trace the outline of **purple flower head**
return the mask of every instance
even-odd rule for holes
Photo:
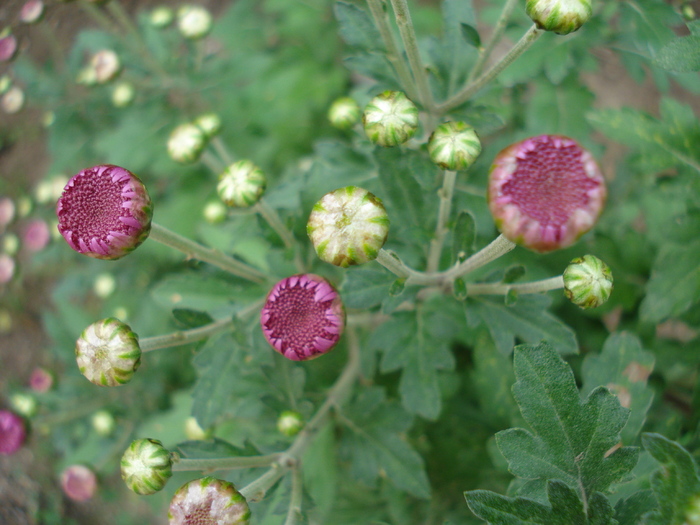
[[[26,431],[23,419],[15,413],[5,410],[0,410],[0,455],[10,455],[15,453],[23,444],[26,438]]]
[[[76,251],[95,258],[113,260],[122,257],[140,245],[147,237],[150,232],[153,209],[150,197],[144,185],[138,177],[126,169],[112,165],[99,165],[82,171],[69,180],[57,205],[58,229],[70,246]]]
[[[205,477],[190,481],[184,485],[176,492],[171,501],[168,514],[170,525],[248,525],[250,516],[250,511],[247,501],[238,491],[232,483],[211,477]]]
[[[81,465],[72,465],[63,471],[61,477],[61,486],[64,493],[67,497],[74,501],[83,502],[92,498],[97,488],[97,480],[95,474],[88,467]]]
[[[343,331],[345,322],[345,312],[340,296],[330,283],[323,278],[313,274],[302,274],[286,278],[277,283],[269,293],[261,313],[261,324],[264,336],[274,349],[289,359],[297,361],[309,360],[318,357],[332,349],[337,343]]]
[[[501,151],[494,160],[489,177],[488,194],[489,206],[497,226],[506,238],[533,251],[546,252],[567,247],[572,244],[595,224],[602,211],[607,194],[604,178],[591,154],[573,140],[566,137],[553,135],[543,135],[530,138],[514,144]]]

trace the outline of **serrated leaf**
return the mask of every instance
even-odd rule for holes
[[[585,115],[590,109],[595,97],[592,92],[581,85],[576,78],[569,77],[558,85],[550,83],[538,83],[530,104],[526,108],[526,113],[528,126],[532,131],[545,129],[550,133],[557,133],[569,136],[585,136],[589,129],[586,124]]]
[[[514,364],[517,381],[512,389],[523,416],[534,432],[513,427],[496,434],[497,445],[508,462],[510,471],[518,477],[530,480],[541,479],[559,479],[586,499],[595,492],[605,492],[611,484],[620,480],[636,465],[639,450],[633,447],[612,448],[619,445],[621,431],[627,420],[630,411],[621,406],[616,396],[603,387],[596,388],[582,403],[572,370],[550,345],[543,343],[537,346],[517,346],[514,353]]]
[[[345,273],[341,288],[341,294],[345,307],[362,309],[371,308],[380,304],[387,297],[390,288],[395,280],[395,276],[383,269],[358,268],[356,269],[348,269]]]
[[[177,308],[172,311],[173,316],[180,327],[185,328],[197,328],[213,322],[213,318],[207,313],[192,309],[181,308]]]
[[[338,488],[338,475],[336,442],[333,425],[326,425],[313,440],[311,445],[304,454],[301,464],[305,490],[309,493],[317,507],[320,516],[321,522],[325,522],[324,518],[332,508],[335,501]]]
[[[476,28],[471,25],[464,23],[460,23],[460,27],[463,39],[468,44],[477,49],[481,47],[481,41],[480,36]]]
[[[686,522],[686,513],[691,502],[696,500],[700,491],[700,480],[696,464],[691,455],[679,444],[666,438],[660,434],[646,433],[641,437],[644,447],[663,467],[651,475],[651,486],[657,501],[659,509],[649,515],[652,523],[661,523],[669,525],[681,525]]]
[[[469,298],[465,305],[468,320],[472,326],[478,321],[482,322],[488,329],[499,351],[505,354],[511,353],[517,338],[526,343],[537,343],[544,340],[550,344],[559,352],[563,354],[577,353],[578,349],[575,334],[570,328],[546,310],[552,301],[548,296],[525,295],[520,297],[515,305],[509,306],[504,305],[502,300],[477,297]]]
[[[681,245],[667,244],[662,246],[653,267],[650,280],[647,284],[647,294],[642,302],[640,310],[640,317],[646,322],[659,322],[669,317],[679,316],[700,300],[700,240],[695,240]]]
[[[655,499],[651,490],[641,490],[624,499],[620,499],[615,506],[615,518],[619,525],[637,525],[642,522],[642,516],[654,510],[657,505]]]
[[[217,438],[212,438],[205,440],[193,440],[182,442],[177,445],[178,450],[183,457],[188,458],[223,458],[228,457],[251,456],[260,454],[259,450],[247,443],[245,448],[238,447],[224,440]]]
[[[468,210],[461,210],[458,215],[453,230],[452,257],[452,262],[463,262],[468,257],[474,253],[474,248],[476,236],[475,221],[473,216]]]
[[[510,267],[506,269],[502,282],[508,284],[513,283],[525,275],[526,271],[525,266],[518,264]]]
[[[369,13],[353,4],[342,2],[337,2],[334,7],[334,12],[339,24],[340,35],[348,45],[362,49],[366,51],[376,51],[381,52],[384,48],[382,39]]]
[[[582,370],[584,383],[580,393],[585,396],[599,386],[604,386],[613,392],[618,398],[623,407],[631,409],[630,416],[621,434],[623,443],[630,444],[635,442],[642,427],[653,398],[653,391],[647,385],[647,380],[654,368],[654,356],[650,352],[644,351],[638,338],[630,333],[617,333],[609,336],[604,345],[600,355],[589,354],[585,359]]]
[[[700,35],[689,35],[689,36],[677,38],[671,41],[662,47],[653,59],[653,64],[667,70],[677,72],[691,72],[700,70]]]

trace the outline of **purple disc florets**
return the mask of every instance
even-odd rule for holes
[[[572,244],[595,224],[602,211],[607,193],[604,179],[593,157],[575,141],[566,137],[553,135],[541,135],[513,144],[499,153],[493,163],[489,177],[488,196],[489,206],[497,226],[505,237],[514,242],[537,252],[546,252],[566,247]]]
[[[313,274],[302,274],[286,278],[277,283],[267,296],[266,303],[261,312],[261,324],[264,335],[269,343],[281,354],[291,360],[300,361],[313,359],[327,352],[336,345],[343,331],[345,322],[345,312],[340,296],[330,283],[323,278]]]
[[[123,257],[142,243],[150,232],[153,211],[150,197],[144,185],[138,177],[126,169],[112,165],[99,165],[82,171],[69,180],[57,205],[58,229],[70,246],[76,251],[95,258],[113,260]]]
[[[5,410],[0,410],[0,455],[10,455],[15,453],[23,444],[26,438],[26,431],[23,419],[15,413]]]

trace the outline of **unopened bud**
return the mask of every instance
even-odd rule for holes
[[[7,256],[15,256],[19,249],[20,242],[18,236],[13,233],[5,233],[2,238],[2,248],[0,248],[0,252],[4,252]]]
[[[96,277],[93,283],[93,291],[99,298],[104,299],[108,298],[112,295],[116,288],[116,280],[114,276],[110,273],[102,273]]]
[[[91,423],[93,428],[98,435],[105,437],[111,436],[116,426],[116,422],[113,415],[107,410],[100,410],[91,415]]]
[[[118,55],[112,50],[107,49],[96,52],[91,59],[91,66],[95,73],[95,79],[97,83],[104,84],[115,78],[121,69],[121,62]]]
[[[219,133],[221,130],[222,125],[220,117],[214,113],[206,113],[195,119],[194,124],[200,128],[205,135],[206,139],[210,139]]]
[[[44,393],[48,391],[52,388],[54,381],[54,377],[52,373],[45,369],[37,366],[32,372],[29,379],[29,386],[34,392]]]
[[[331,106],[328,113],[329,120],[334,127],[341,129],[348,129],[360,120],[361,116],[361,111],[356,101],[349,97],[344,97],[336,100]]]
[[[178,163],[187,164],[195,162],[201,154],[206,144],[206,139],[201,129],[197,125],[187,123],[177,126],[171,133],[168,142],[167,147],[170,157]]]
[[[299,433],[299,431],[303,428],[304,424],[302,416],[297,411],[283,411],[278,418],[277,425],[279,432],[288,437],[292,437]]]
[[[172,462],[170,453],[159,440],[143,438],[133,441],[127,449],[121,459],[121,476],[128,488],[139,495],[151,495],[163,489],[172,474]]]
[[[92,498],[96,491],[97,487],[97,480],[93,471],[87,467],[82,465],[72,465],[64,470],[61,476],[61,486],[64,493],[67,497],[74,501],[83,502]]]
[[[591,0],[527,0],[526,5],[526,11],[528,15],[539,28],[547,31],[551,31],[563,35],[568,34],[577,30],[591,17],[592,13]]]
[[[203,210],[203,216],[206,221],[211,224],[217,224],[222,222],[226,219],[227,215],[227,207],[220,201],[211,201],[206,204]]]
[[[0,62],[10,61],[15,55],[17,51],[18,46],[17,39],[13,35],[9,34],[0,35]]]
[[[15,205],[12,199],[8,197],[2,197],[0,200],[0,231],[1,231],[14,220],[16,210]]]
[[[132,103],[135,97],[135,88],[133,84],[124,80],[115,85],[112,91],[111,99],[114,106],[120,108],[126,107]]]
[[[199,39],[205,36],[210,32],[212,25],[212,17],[208,10],[200,6],[194,5],[188,5],[180,8],[177,13],[178,19],[178,28],[180,32],[185,38],[192,39]]]
[[[97,84],[97,76],[95,68],[90,65],[84,67],[79,70],[76,76],[76,83],[81,84],[87,86],[93,86]]]
[[[11,455],[21,448],[26,438],[26,429],[23,419],[15,413],[5,410],[0,410],[0,455]]]
[[[15,270],[16,266],[14,259],[9,255],[5,253],[0,253],[0,285],[7,283],[11,281],[15,274]]]
[[[24,393],[15,393],[10,398],[10,403],[14,411],[18,414],[27,418],[33,417],[38,412],[38,404],[34,396]]]
[[[211,432],[205,431],[199,424],[195,417],[188,417],[185,422],[185,434],[188,439],[193,440],[204,440],[210,437]]]
[[[24,105],[25,97],[23,90],[16,86],[13,86],[7,90],[0,100],[0,105],[5,113],[12,114],[19,112]]]
[[[188,525],[192,523],[191,516],[196,516],[199,523],[216,525],[248,525],[250,517],[250,512],[247,501],[238,491],[232,483],[211,477],[205,477],[188,482],[176,492],[171,501],[168,514],[170,525]]]
[[[428,150],[432,161],[443,169],[454,171],[467,170],[474,162],[481,152],[481,143],[474,129],[470,126],[463,122],[448,122],[437,127],[431,136],[428,145]]]
[[[38,23],[42,18],[45,10],[44,3],[40,0],[30,0],[25,2],[20,12],[19,18],[21,22],[28,24]]]
[[[418,108],[408,99],[404,93],[396,91],[385,91],[371,100],[365,109],[363,116],[363,122],[366,135],[373,143],[386,147],[396,146],[404,143],[414,135],[418,127]]]
[[[613,288],[613,277],[610,268],[598,258],[592,255],[585,255],[580,258],[573,259],[563,274],[565,293],[568,299],[575,304],[585,309],[598,307],[608,301]]]
[[[115,318],[108,318],[92,324],[84,330],[76,344],[76,357],[79,369],[86,378],[95,384],[102,386],[117,386],[129,382],[140,365],[141,351],[136,334],[132,332],[129,326]]]
[[[240,160],[230,165],[226,169],[220,176],[220,182],[218,183],[217,190],[219,196],[223,202],[232,207],[248,207],[256,203],[265,191],[267,181],[263,171],[252,162],[248,160]]]
[[[162,28],[166,27],[171,24],[174,19],[174,13],[172,9],[166,6],[159,6],[152,11],[149,18],[150,24],[154,27],[158,28]]]

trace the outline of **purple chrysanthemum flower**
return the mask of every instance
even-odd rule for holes
[[[337,343],[343,331],[345,322],[345,312],[340,296],[330,283],[323,278],[313,274],[302,274],[286,278],[277,283],[269,293],[261,313],[261,325],[265,338],[279,353],[291,360],[300,361],[313,359],[331,350]]]
[[[0,410],[0,455],[10,455],[15,453],[23,444],[26,438],[26,431],[23,419],[15,413],[5,410]]]
[[[126,169],[112,165],[99,165],[82,171],[69,180],[57,205],[58,229],[70,246],[76,251],[95,258],[114,260],[122,257],[140,245],[147,237],[150,232],[153,209],[150,197],[144,185],[138,177]]]
[[[494,160],[489,177],[488,196],[489,206],[497,226],[506,238],[529,249],[539,252],[547,252],[569,246],[593,226],[601,214],[607,194],[604,178],[591,154],[570,138],[553,135],[543,135],[530,138],[514,144],[501,151]]]
[[[169,508],[168,516],[170,525],[248,525],[250,516],[250,511],[247,501],[238,491],[232,483],[208,476],[203,478],[192,480],[181,487],[172,498]]]
[[[92,498],[96,491],[97,487],[97,479],[93,471],[87,467],[82,465],[72,465],[65,469],[61,475],[61,486],[64,493],[67,497],[74,501],[83,502]]]

